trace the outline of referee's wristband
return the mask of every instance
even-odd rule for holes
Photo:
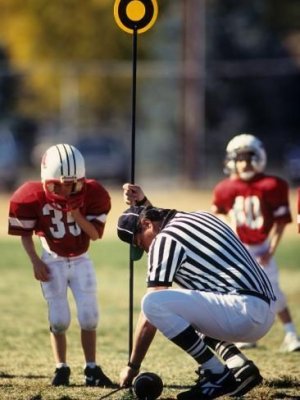
[[[142,200],[138,201],[136,201],[136,205],[139,206],[140,206],[144,205],[147,201],[148,200],[146,196],[144,196],[144,198]]]
[[[139,371],[141,365],[139,364],[135,364],[129,361],[127,365],[128,367],[135,371]]]

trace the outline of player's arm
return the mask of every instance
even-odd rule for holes
[[[211,206],[211,212],[215,215],[222,221],[231,227],[235,233],[237,231],[237,227],[236,220],[234,212],[232,208],[231,200],[231,196],[227,192],[226,187],[224,182],[219,182],[221,183],[217,184],[213,191],[213,194]]]
[[[140,206],[150,206],[152,205],[144,193],[142,189],[139,185],[128,183],[127,183],[123,185],[123,198],[125,203],[131,206],[135,205]]]
[[[275,222],[272,230],[269,237],[270,244],[267,252],[263,254],[258,258],[258,262],[262,265],[264,265],[268,264],[269,260],[274,256],[282,237],[286,226],[288,224],[285,222],[280,221],[276,222]]]
[[[278,214],[278,217],[274,218],[273,222],[273,226],[268,236],[269,242],[269,246],[268,251],[264,254],[262,254],[258,260],[262,266],[267,265],[270,259],[274,256],[280,242],[286,226],[288,223],[292,221],[292,218],[289,205],[288,192],[288,185],[286,181],[280,179],[276,179],[276,186],[274,191],[270,191],[270,203],[272,207],[273,211],[273,215]]]
[[[109,214],[111,207],[111,200],[109,194],[105,188],[98,182],[90,180],[87,185],[87,189],[85,199],[85,207],[81,208],[75,203],[74,207],[70,207],[72,216],[79,227],[88,235],[90,239],[94,241],[98,239],[102,238],[104,232],[107,216]],[[83,208],[85,210],[83,214],[82,212]]]
[[[145,357],[150,346],[154,338],[156,332],[156,328],[147,320],[141,311],[135,331],[134,338],[133,347],[129,362],[130,366],[125,367],[121,372],[120,377],[120,385],[121,387],[125,386],[126,387],[130,386],[135,376],[137,376],[139,372],[140,366]],[[156,290],[168,289],[168,287],[156,287],[154,288],[150,288],[146,291],[148,292]]]
[[[70,211],[75,221],[85,233],[89,236],[91,240],[95,240],[99,239],[100,236],[98,231],[94,224],[86,219],[81,213],[79,208],[77,208]]]
[[[40,281],[45,282],[49,280],[50,279],[49,270],[48,266],[41,259],[37,253],[34,242],[32,236],[21,236],[21,240],[23,247],[29,258],[32,264],[35,278]]]
[[[229,222],[229,218],[227,214],[222,213],[219,209],[215,204],[212,204],[211,207],[211,213],[213,213],[215,215],[224,222],[228,223]]]

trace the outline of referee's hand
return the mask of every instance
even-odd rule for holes
[[[126,204],[132,206],[137,204],[135,203],[142,201],[145,197],[145,195],[143,191],[139,185],[128,183],[127,183],[123,185],[123,197],[124,201]]]
[[[134,370],[127,366],[121,371],[120,375],[120,379],[119,383],[120,387],[130,387],[132,384],[134,378],[138,375],[139,371],[140,370]]]

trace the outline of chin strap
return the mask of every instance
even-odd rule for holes
[[[84,193],[78,193],[80,194],[72,195],[68,198],[64,199],[53,199],[55,198],[48,199],[49,202],[54,209],[64,212],[68,212],[74,209],[76,209],[82,207],[84,203]]]
[[[244,180],[251,180],[257,173],[254,171],[250,171],[246,172],[243,172],[239,174],[240,178]]]

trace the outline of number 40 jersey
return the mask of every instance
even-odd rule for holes
[[[56,254],[63,257],[72,257],[77,256],[86,252],[89,246],[90,240],[89,236],[79,227],[72,216],[71,212],[65,212],[49,203],[47,199],[41,182],[35,181],[27,182],[20,186],[12,196],[10,202],[8,232],[11,235],[28,236],[35,234],[41,238],[42,245],[45,250]],[[87,179],[83,204],[80,208],[80,212],[88,221],[92,222],[98,231],[100,239],[102,237],[107,216],[110,210],[111,206],[110,196],[104,187],[96,181]]]
[[[213,194],[212,211],[217,214],[223,214],[229,216],[233,225],[234,225],[238,235],[243,243],[251,245],[258,245],[266,240],[275,222],[288,223],[292,221],[288,195],[288,186],[287,182],[280,178],[273,176],[269,176],[262,174],[257,174],[253,179],[246,181],[236,178],[226,178],[216,185]]]

